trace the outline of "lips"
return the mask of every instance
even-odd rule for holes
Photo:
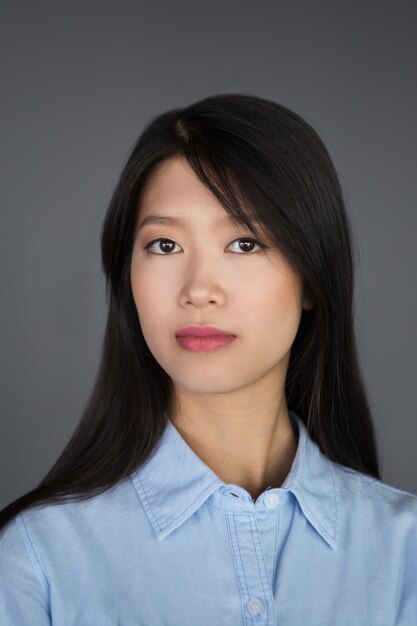
[[[234,337],[237,336],[227,331],[211,326],[202,326],[191,325],[178,330],[175,334],[176,337]]]
[[[212,335],[208,336],[189,336],[177,336],[176,340],[178,343],[184,350],[192,352],[207,352],[216,351],[227,346],[236,340],[236,336],[230,335],[226,335],[216,336]]]

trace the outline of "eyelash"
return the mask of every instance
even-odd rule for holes
[[[266,249],[270,247],[252,238],[248,237],[241,237],[232,241],[231,243],[238,241],[244,240],[252,242],[259,246],[260,249]],[[149,254],[154,254],[149,251],[150,247],[155,243],[159,241],[166,241],[176,243],[171,240],[167,238],[158,238],[151,241],[144,246],[144,250],[148,251]],[[168,256],[172,253],[166,253],[160,252],[162,253],[154,253],[159,256]],[[243,252],[237,254],[249,255],[247,254],[255,254],[251,251],[247,253]]]

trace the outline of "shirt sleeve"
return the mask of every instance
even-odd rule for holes
[[[51,626],[51,622],[48,598],[48,584],[44,576],[31,543],[22,516],[18,514],[0,533],[0,625],[5,626],[21,626],[29,623],[38,626]]]

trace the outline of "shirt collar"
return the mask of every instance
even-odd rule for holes
[[[161,438],[146,462],[131,474],[131,478],[158,539],[162,540],[186,520],[216,491],[226,487],[226,483],[211,470],[194,452],[169,420]],[[290,470],[280,489],[290,491],[295,497],[305,517],[333,550],[338,548],[339,539],[337,512],[340,505],[339,489],[336,481],[335,464],[326,457],[311,438],[304,423],[298,415],[289,411],[291,423],[298,436],[298,447]],[[251,506],[253,511],[254,504],[247,502],[246,507]]]

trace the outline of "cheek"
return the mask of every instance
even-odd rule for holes
[[[170,283],[169,277],[167,277],[167,272],[162,272],[158,273],[154,271],[146,271],[146,268],[140,266],[136,268],[132,267],[131,272],[131,283],[132,291],[138,313],[146,314],[148,310],[155,312],[158,304],[160,308],[164,306],[164,299],[167,300]]]
[[[248,321],[251,327],[251,335],[257,342],[259,346],[274,350],[278,347],[285,352],[290,348],[297,333],[302,311],[298,282],[290,277],[280,278],[274,278],[262,284],[257,283],[256,287],[250,290],[250,313]]]
[[[172,321],[172,306],[173,301],[172,286],[172,281],[167,280],[166,273],[156,277],[155,273],[135,271],[131,271],[131,284],[133,297],[138,316],[141,329],[147,344],[153,353],[161,342],[161,329],[165,329],[169,328],[169,322]]]

